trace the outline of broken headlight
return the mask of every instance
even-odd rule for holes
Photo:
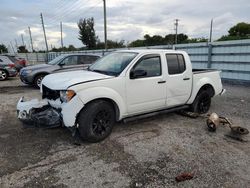
[[[68,102],[77,94],[72,90],[63,90],[65,91],[60,91],[60,98],[62,102]]]

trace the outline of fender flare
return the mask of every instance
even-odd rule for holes
[[[114,90],[110,88],[104,87],[93,87],[95,88],[90,88],[85,90],[79,91],[77,94],[83,103],[85,105],[90,102],[99,99],[107,99],[113,101],[117,108],[118,108],[119,114],[117,120],[121,120],[127,112],[126,105],[126,104],[123,99],[122,96],[118,95],[120,94]]]

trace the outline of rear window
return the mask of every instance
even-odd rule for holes
[[[78,63],[81,64],[91,64],[95,62],[99,57],[97,56],[91,56],[85,55],[87,56],[78,56],[79,60],[78,58]]]
[[[168,73],[171,75],[175,74],[179,74],[183,73],[186,69],[185,63],[183,55],[179,54],[166,54],[167,63],[168,69]]]

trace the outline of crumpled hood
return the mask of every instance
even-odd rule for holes
[[[57,73],[48,75],[42,80],[42,85],[44,85],[49,88],[53,90],[65,90],[70,86],[75,84],[87,82],[91,81],[104,79],[108,78],[112,78],[114,76],[110,76],[94,72],[88,71],[80,70],[78,71],[74,71]]]

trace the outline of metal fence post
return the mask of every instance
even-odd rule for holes
[[[208,46],[208,57],[207,68],[211,68],[212,58],[212,43],[209,43]]]

